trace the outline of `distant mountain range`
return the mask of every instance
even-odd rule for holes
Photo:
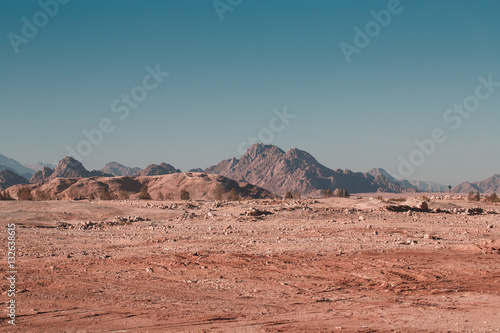
[[[448,192],[448,187],[432,181],[398,180],[382,168],[374,168],[365,173],[339,169],[335,170],[326,167],[320,163],[310,154],[296,148],[291,149],[286,152],[273,145],[253,144],[239,159],[235,158],[224,160],[217,164],[204,170],[199,168],[190,170],[190,172],[202,172],[210,174],[218,174],[233,180],[247,182],[279,195],[283,196],[289,191],[297,191],[306,196],[320,196],[323,190],[344,189],[351,193],[382,192],[398,193],[403,192]],[[71,157],[66,157],[52,168],[50,164],[37,163],[29,166],[39,170],[31,169],[10,158],[0,154],[0,189],[4,189],[10,186],[28,183],[27,178],[31,184],[46,183],[58,178],[123,177],[133,177],[156,176],[181,173],[181,171],[168,163],[152,164],[144,169],[127,167],[116,162],[109,163],[100,170],[89,171],[78,161]],[[487,179],[473,183],[465,182],[453,188],[453,193],[467,193],[471,191],[483,193],[500,192],[500,175],[495,175]]]
[[[479,191],[481,193],[488,193],[495,192],[500,194],[500,174],[496,174],[489,178],[479,181],[471,183],[467,181],[456,186],[451,190],[455,193],[468,193],[471,191],[475,192]]]
[[[385,170],[381,168],[375,168],[368,171],[367,173],[375,177],[378,176],[382,176],[386,178],[391,182],[399,184],[403,187],[408,190],[412,190],[423,192],[444,192],[448,191],[447,186],[431,181],[404,180],[399,180],[394,177]]]
[[[16,173],[13,171],[9,169],[5,169],[1,171],[0,172],[0,190],[3,190],[11,186],[19,184],[27,184],[28,182],[24,177],[20,176]]]

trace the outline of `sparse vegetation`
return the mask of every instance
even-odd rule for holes
[[[379,200],[384,201],[384,198],[383,197],[379,195],[380,196],[376,196],[373,198]]]
[[[293,194],[293,198],[296,199],[301,199],[301,193],[298,191],[294,191]]]
[[[2,192],[0,192],[0,201],[11,201],[15,200],[15,199],[11,197],[9,193],[5,190]]]
[[[232,189],[231,190],[228,195],[228,200],[231,201],[238,201],[240,200],[240,196],[236,191],[234,188]]]
[[[148,187],[145,185],[143,186],[142,186],[140,190],[139,199],[144,200],[150,200],[152,199],[148,191]]]
[[[327,190],[322,191],[322,197],[325,198],[329,198],[333,196],[333,193],[331,189],[327,189]]]
[[[28,186],[23,186],[19,188],[17,193],[18,199],[19,200],[28,201],[32,201],[33,199],[33,198],[30,187]]]
[[[337,189],[333,192],[333,196],[338,197],[349,197],[350,195],[346,190],[339,188]]]
[[[102,187],[100,195],[100,199],[103,200],[111,200],[113,199],[107,187]]]
[[[430,197],[428,196],[423,196],[420,198],[424,201],[430,202]]]
[[[286,193],[284,198],[287,199],[293,199],[293,193],[290,191],[286,192]]]
[[[182,191],[181,189],[181,200],[190,200],[190,195],[188,191],[183,189]]]
[[[494,191],[492,194],[488,196],[489,195],[485,196],[485,201],[487,202],[496,203],[500,202],[500,199]]]
[[[468,195],[468,200],[471,201],[480,201],[481,196],[480,195],[479,191],[478,190],[475,194],[473,191],[470,191]]]
[[[222,193],[223,195],[222,186],[220,184],[216,184],[216,185],[213,191],[213,196],[214,200],[222,200]]]
[[[118,199],[121,200],[128,200],[129,198],[129,194],[127,192],[123,191],[119,191],[118,194]]]
[[[157,194],[157,199],[158,201],[162,201],[164,200],[164,196],[162,192],[160,191],[158,195]]]
[[[50,200],[50,195],[47,193],[39,189],[38,189],[34,191],[36,192],[35,193],[34,197],[36,201],[43,201]]]

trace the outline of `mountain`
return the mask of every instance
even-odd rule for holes
[[[17,185],[20,184],[27,184],[28,182],[24,177],[20,176],[16,173],[13,171],[9,169],[5,169],[1,171],[0,172],[0,190],[3,190],[11,186]]]
[[[400,182],[385,170],[382,168],[374,168],[370,170],[367,173],[375,177],[378,176],[382,176],[388,179],[389,181],[397,183],[398,182]]]
[[[204,170],[200,168],[193,168],[195,169],[191,169],[187,172],[204,172]]]
[[[496,174],[488,178],[481,181],[471,183],[466,181],[454,187],[452,190],[455,193],[467,193],[471,191],[483,193],[491,193],[493,192],[500,193],[500,174]]]
[[[132,168],[130,167],[125,166],[116,162],[112,162],[107,164],[99,171],[116,176],[134,176],[140,174],[142,171],[142,169],[137,167]]]
[[[235,181],[219,175],[210,175],[202,173],[175,173],[166,175],[137,177],[60,178],[53,179],[46,183],[30,184],[31,190],[42,194],[45,199],[71,199],[83,197],[88,198],[100,198],[103,189],[107,190],[111,195],[120,198],[128,197],[132,199],[138,199],[140,190],[145,184],[148,188],[148,192],[153,199],[157,199],[160,195],[166,198],[179,200],[183,189],[188,191],[191,199],[195,200],[204,199],[216,199],[216,192],[224,199],[232,192],[243,198],[261,199],[268,198],[275,198],[276,196],[268,191],[248,183]],[[12,197],[17,197],[18,186],[13,186],[7,190]]]
[[[31,179],[29,183],[36,183],[47,182],[57,178],[77,178],[100,177],[112,177],[113,175],[105,173],[101,171],[96,170],[90,171],[86,170],[84,166],[78,161],[71,157],[68,156],[61,160],[58,164],[54,170],[47,167],[43,168],[42,170],[35,173]]]
[[[46,167],[53,169],[57,166],[52,164],[47,163],[37,162],[37,163],[30,165],[24,164],[24,166],[35,171],[35,172],[38,171],[42,170],[45,166]]]
[[[163,175],[175,173],[181,173],[180,169],[175,169],[172,165],[164,163],[159,164],[161,165],[152,164],[146,167],[140,174],[140,176],[146,176]]]
[[[13,159],[9,158],[2,154],[0,154],[0,171],[2,170],[9,169],[22,176],[25,178],[29,179],[35,172],[35,170],[26,167],[17,161]]]
[[[205,173],[219,174],[235,180],[243,180],[280,195],[284,195],[288,191],[299,191],[302,195],[319,196],[322,190],[341,188],[351,193],[372,192],[400,192],[406,189],[382,175],[375,177],[367,173],[353,172],[349,170],[332,170],[322,165],[311,155],[304,151],[294,148],[286,152],[275,146],[260,143],[252,145],[239,159],[234,158],[222,161],[218,164],[206,169]]]
[[[445,192],[448,190],[446,186],[432,181],[407,180],[399,180],[395,178],[391,175],[385,170],[381,168],[375,168],[368,171],[367,173],[375,177],[380,175],[385,177],[391,181],[391,182],[396,183],[407,189],[408,191],[415,190],[413,191],[430,192]]]

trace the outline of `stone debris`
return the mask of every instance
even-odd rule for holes
[[[149,221],[151,220],[147,218],[143,218],[139,216],[130,216],[126,217],[122,216],[115,216],[113,222],[117,222],[121,223],[132,222]]]

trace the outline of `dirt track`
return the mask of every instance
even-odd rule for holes
[[[494,214],[471,216],[463,214],[425,213],[396,213],[384,211],[382,201],[365,199],[324,199],[316,201],[286,202],[258,201],[223,204],[218,208],[211,202],[176,203],[168,202],[90,202],[86,201],[0,202],[0,218],[3,229],[9,223],[17,223],[17,261],[18,269],[16,330],[26,332],[87,332],[118,331],[127,332],[202,331],[272,332],[307,331],[358,332],[393,331],[500,331],[500,215]],[[464,201],[431,201],[430,207],[453,208],[473,205]],[[113,221],[115,216],[138,216],[149,221],[126,222],[124,218]],[[2,232],[4,259],[0,270],[6,275],[6,232]],[[251,207],[269,211],[270,215],[246,216]],[[2,306],[5,307],[7,284],[2,285]],[[12,329],[4,317],[0,329],[4,331]],[[486,209],[499,210],[500,205],[489,205]]]

